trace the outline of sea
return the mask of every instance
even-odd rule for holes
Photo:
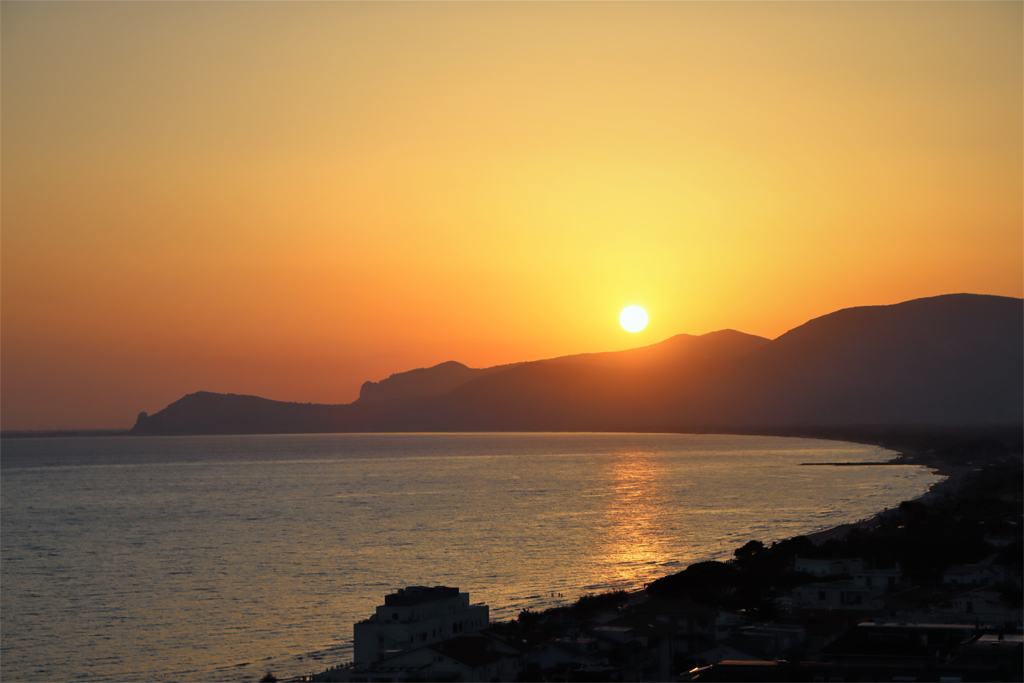
[[[370,615],[386,594],[410,585],[454,585],[490,607],[491,621],[574,601],[583,594],[635,589],[698,561],[730,558],[734,549],[755,538],[766,543],[861,519],[922,494],[941,478],[918,466],[864,467],[803,466],[811,462],[885,462],[895,454],[879,447],[830,441],[754,436],[604,433],[461,433],[65,438],[4,439],[0,445],[0,679],[11,681],[256,681],[269,670],[279,678],[317,672],[351,660],[353,623]]]

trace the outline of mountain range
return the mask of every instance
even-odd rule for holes
[[[396,374],[377,382],[365,382],[355,402],[337,405],[288,403],[249,396],[203,392],[191,393],[152,415],[141,413],[132,431],[139,434],[293,433],[382,431],[752,431],[786,428],[877,425],[947,427],[1021,424],[1024,411],[1024,303],[1021,299],[973,294],[950,294],[889,305],[848,308],[812,320],[772,340],[728,329],[697,336],[681,334],[649,346],[616,352],[584,354],[477,369],[453,361]]]

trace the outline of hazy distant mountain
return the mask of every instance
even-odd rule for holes
[[[134,431],[141,433],[221,433],[413,430],[632,430],[745,429],[811,426],[892,425],[954,426],[1021,423],[1024,401],[1024,301],[1007,297],[955,294],[883,306],[849,308],[812,320],[772,341],[728,329],[700,336],[680,335],[650,346],[618,352],[585,354],[477,370],[454,362],[394,375],[378,383],[365,383],[358,402],[337,406],[285,403],[250,397],[202,393],[189,395],[152,416],[140,417]]]
[[[681,334],[649,346],[615,352],[589,353],[559,357],[532,363],[578,363],[610,368],[640,370],[683,362],[695,356],[731,356],[747,352],[763,343],[769,343],[767,339],[732,331],[725,331],[699,336]],[[482,368],[470,368],[455,361],[448,361],[429,368],[422,368],[394,374],[379,382],[366,381],[362,386],[356,404],[380,403],[386,401],[404,401],[445,395],[475,379],[531,363],[519,363]]]
[[[445,429],[450,430],[623,430],[671,428],[677,421],[665,412],[667,407],[680,392],[697,393],[697,387],[713,385],[715,378],[723,376],[735,362],[771,342],[766,339],[728,329],[700,336],[678,335],[655,345],[620,352],[588,354],[524,363],[505,371],[469,381],[445,396],[395,407],[384,417],[383,426],[395,430]]]
[[[237,434],[260,433],[305,433],[366,431],[371,429],[372,411],[354,404],[341,405],[305,404],[275,401],[249,395],[221,394],[202,391],[187,395],[153,415],[140,414],[132,431],[137,433],[160,434]]]
[[[591,353],[563,356],[536,363],[575,363],[630,370],[641,370],[649,368],[678,365],[682,363],[703,362],[742,355],[770,342],[768,339],[731,330],[724,330],[699,336],[680,334],[653,345],[615,352]]]
[[[728,412],[730,423],[765,424],[1009,424],[1021,422],[1024,414],[1024,306],[1019,298],[957,294],[915,300],[895,305],[845,309],[810,321],[784,334],[749,357],[738,370],[736,388],[725,387],[720,407]]]
[[[448,361],[429,368],[422,368],[394,374],[379,382],[366,381],[361,387],[360,396],[355,403],[378,403],[390,400],[409,400],[442,395],[475,378],[513,367],[509,365],[478,369],[470,368],[456,361]]]

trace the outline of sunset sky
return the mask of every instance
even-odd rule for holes
[[[950,292],[1024,295],[1024,6],[1021,2],[509,3],[4,2],[0,6],[0,260],[0,413],[3,429],[131,427],[139,411],[155,412],[185,394],[203,389],[303,402],[342,403],[356,399],[361,382],[452,359],[474,367],[649,344],[679,333],[701,334],[727,327],[772,338],[814,317],[848,306],[892,303]],[[632,335],[618,326],[619,311],[640,304],[651,315],[647,329]]]

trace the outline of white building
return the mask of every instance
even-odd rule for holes
[[[805,558],[795,558],[794,570],[809,573],[816,576],[824,576],[842,574],[852,575],[864,569],[864,561],[859,558],[829,559]]]
[[[872,610],[881,608],[885,604],[874,596],[880,593],[878,589],[860,585],[853,581],[837,581],[828,583],[813,583],[795,588],[792,593],[799,606],[806,609],[851,610]]]
[[[489,626],[489,608],[484,604],[470,605],[468,593],[461,593],[458,588],[439,586],[432,587],[411,586],[385,596],[385,604],[377,607],[375,615],[354,625],[354,661],[357,666],[366,666],[406,651],[439,642],[460,634],[478,631]]]
[[[949,584],[966,584],[970,585],[985,584],[993,582],[996,578],[996,572],[989,567],[982,564],[974,564],[970,565],[957,565],[947,568],[943,573],[943,582]]]
[[[897,561],[893,567],[879,567],[872,563],[866,563],[862,569],[851,572],[854,582],[862,586],[878,589],[872,594],[876,596],[887,592],[897,585],[902,577],[900,565]]]
[[[981,586],[957,596],[953,599],[948,607],[952,608],[953,615],[946,616],[953,622],[966,623],[977,623],[993,627],[1003,626],[1009,623],[1020,625],[1022,618],[1022,612],[1019,606],[1010,606],[1003,600],[999,591],[987,586]]]

